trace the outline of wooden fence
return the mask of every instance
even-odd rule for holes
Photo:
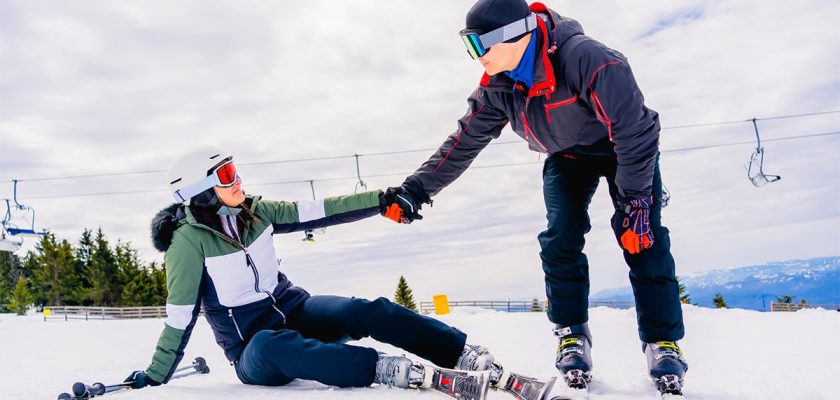
[[[96,307],[74,306],[53,306],[44,308],[43,320],[63,320],[67,321],[72,319],[85,320],[107,320],[153,318],[166,318],[166,312],[165,307]],[[546,301],[489,301],[452,301],[448,302],[450,308],[461,307],[475,307],[504,312],[545,312],[547,305]],[[827,309],[840,311],[840,305],[812,305],[796,303],[781,303],[771,302],[770,307],[771,312],[793,312],[805,308],[814,308],[821,307]],[[635,307],[633,302],[606,302],[590,301],[589,307],[605,307],[623,309]],[[434,310],[434,302],[419,302],[419,311],[423,314],[431,314]]]
[[[165,307],[161,306],[155,307],[96,307],[74,306],[54,306],[50,307],[45,307],[43,315],[45,321],[50,320],[62,319],[66,321],[71,319],[94,320],[129,319],[150,318],[166,318],[166,312]]]
[[[52,306],[44,308],[44,320],[106,320],[152,318],[166,318],[166,313],[165,307],[96,307],[74,306]],[[476,307],[505,312],[545,312],[547,305],[545,301],[449,301],[449,307]],[[604,306],[614,308],[631,308],[635,305],[631,302],[590,302],[590,307]],[[419,302],[420,313],[429,314],[434,310],[434,302]]]
[[[813,308],[822,308],[830,310],[835,310],[840,311],[840,305],[814,305],[798,303],[780,303],[772,301],[770,303],[770,308],[771,312],[793,312],[798,311],[802,309]]]
[[[449,301],[448,303],[450,308],[461,307],[474,307],[488,309],[505,312],[542,312],[546,311],[547,305],[547,301],[509,301]],[[634,307],[634,302],[605,302],[591,301],[589,307],[605,307],[625,309]],[[419,302],[419,309],[421,314],[428,314],[434,311],[434,302]]]

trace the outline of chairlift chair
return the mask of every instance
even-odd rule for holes
[[[764,154],[764,150],[760,143],[760,136],[755,117],[752,120],[756,136],[757,146],[750,159],[747,165],[747,175],[751,183],[756,187],[760,187],[768,183],[776,182],[782,178],[778,175],[767,175],[763,170]]]
[[[47,232],[35,230],[35,210],[20,203],[17,199],[17,186],[18,180],[13,180],[13,199],[4,199],[6,204],[6,212],[0,225],[2,225],[2,233],[0,233],[0,251],[15,251],[20,248],[23,242],[23,237],[39,237],[44,236]],[[29,220],[28,226],[21,227],[13,222],[13,219]],[[20,237],[18,241],[12,240],[13,237]]]
[[[12,240],[7,234],[5,228],[0,228],[0,252],[14,252],[20,249],[22,245],[23,240],[21,239],[17,241]]]
[[[42,231],[39,232],[34,229],[35,223],[35,210],[29,207],[23,206],[15,200],[15,206],[11,204],[9,199],[4,199],[7,207],[6,214],[2,222],[2,225],[5,232],[12,236],[31,237],[37,237],[42,236],[46,233]],[[12,222],[13,216],[12,209],[17,211],[13,214],[18,214],[25,217],[29,220],[29,227],[20,227]]]

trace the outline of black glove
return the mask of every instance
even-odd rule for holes
[[[132,372],[124,381],[124,383],[130,383],[132,389],[139,389],[143,388],[147,386],[158,386],[162,384],[151,378],[143,371],[138,370]]]
[[[414,198],[407,190],[401,187],[389,187],[380,197],[380,214],[398,223],[409,224],[415,220],[424,218],[419,213],[422,204]]]
[[[622,248],[631,254],[637,254],[646,249],[650,248],[654,243],[654,237],[649,225],[649,216],[650,208],[653,204],[653,199],[650,195],[637,198],[622,198],[617,201],[618,212],[613,221],[615,232],[620,235],[619,239]]]

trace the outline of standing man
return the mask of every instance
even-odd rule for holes
[[[389,205],[387,216],[403,224],[422,218],[418,212],[422,204],[431,204],[431,198],[460,176],[491,140],[499,137],[506,123],[535,150],[548,155],[543,172],[547,229],[538,235],[548,301],[548,315],[559,341],[555,364],[570,387],[586,388],[591,378],[592,359],[589,351],[593,342],[588,325],[589,266],[584,249],[584,237],[591,227],[587,210],[601,177],[605,177],[615,208],[611,221],[616,238],[623,251],[635,297],[639,333],[651,376],[662,392],[679,393],[687,364],[676,341],[685,335],[668,230],[661,225],[662,185],[658,164],[660,127],[657,113],[647,107],[624,55],[585,35],[579,23],[556,13],[539,2],[530,6],[523,0],[479,0],[466,15],[466,27],[460,34],[471,57],[480,61],[486,72],[468,100],[469,110],[458,122],[458,127],[429,159],[399,187],[390,188],[386,194]]]

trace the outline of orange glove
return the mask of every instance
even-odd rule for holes
[[[390,187],[380,196],[380,213],[387,218],[399,223],[405,224],[409,224],[415,220],[424,218],[419,213],[421,205],[410,193],[401,187]]]
[[[647,234],[640,236],[628,228],[622,235],[620,239],[621,241],[621,246],[631,254],[638,254],[643,250],[651,247],[653,243],[653,239],[652,234]]]
[[[395,203],[393,203],[387,207],[384,216],[389,219],[393,220],[394,222],[401,223],[403,219],[403,212],[399,205]]]

